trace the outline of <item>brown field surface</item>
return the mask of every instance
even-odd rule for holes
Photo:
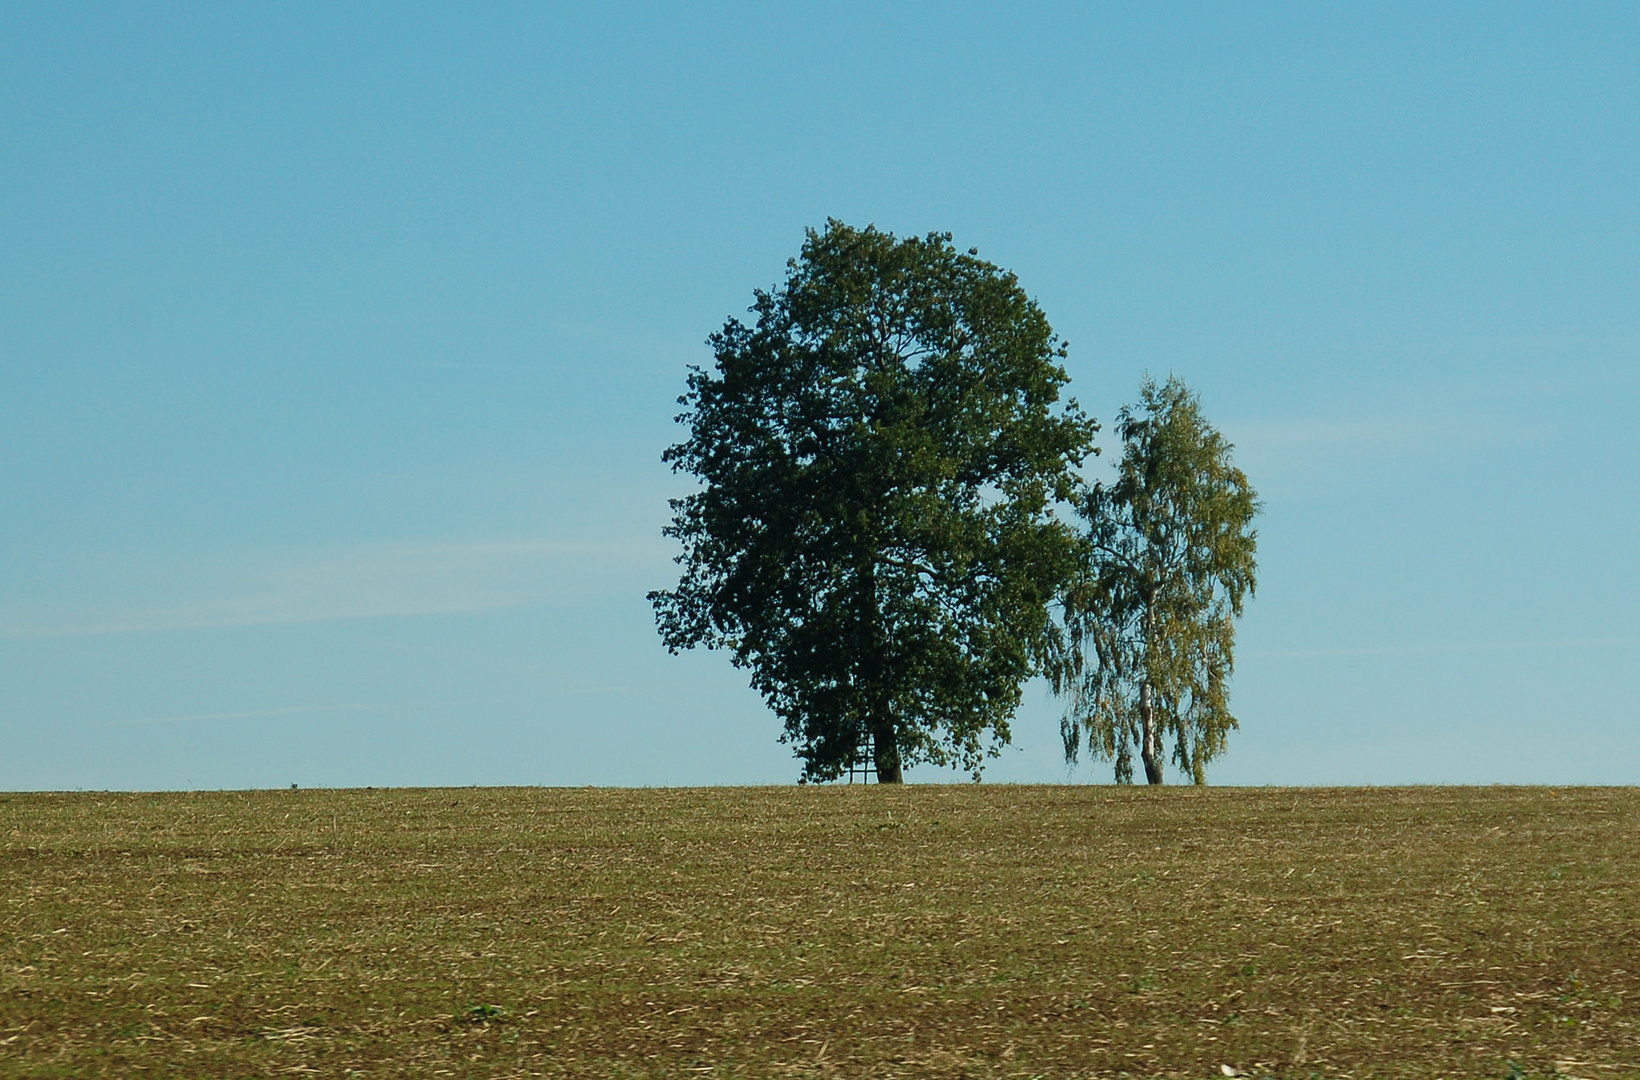
[[[1138,789],[980,785],[680,790],[478,789],[0,796],[0,1075],[35,1077],[491,1076],[998,1077],[1165,1076],[1397,1077],[1640,1076],[1640,790],[1517,788],[1305,789]]]

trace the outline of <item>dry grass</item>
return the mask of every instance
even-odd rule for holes
[[[1121,790],[1104,787],[955,787],[613,791],[496,789],[0,796],[0,1073],[9,1076],[975,1076],[1221,1076],[1221,1066],[1282,1076],[1640,1076],[1640,791],[1632,789]]]

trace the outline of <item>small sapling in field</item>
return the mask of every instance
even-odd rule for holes
[[[505,1017],[507,1010],[500,1005],[479,1003],[470,1006],[457,1018],[463,1023],[483,1024],[501,1020]]]

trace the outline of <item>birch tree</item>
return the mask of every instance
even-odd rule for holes
[[[1229,707],[1229,682],[1234,666],[1234,622],[1255,590],[1256,531],[1251,525],[1261,506],[1244,473],[1232,464],[1231,446],[1204,418],[1197,395],[1175,376],[1160,386],[1147,377],[1141,388],[1139,405],[1121,410],[1117,427],[1124,448],[1115,481],[1088,487],[1080,509],[1086,528],[1082,566],[1064,598],[1065,648],[1052,674],[1056,690],[1070,699],[1062,730],[1067,761],[1074,762],[1083,748],[1097,758],[1114,760],[1116,781],[1131,784],[1136,749],[1149,784],[1162,784],[1167,757],[1197,785],[1205,782],[1205,766],[1224,751],[1228,734],[1239,726]]]

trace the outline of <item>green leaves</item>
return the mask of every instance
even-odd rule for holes
[[[881,779],[898,779],[902,764],[926,761],[978,771],[1003,742],[1024,680],[1040,669],[1055,635],[1048,606],[1074,566],[1075,537],[1051,515],[1054,503],[1069,498],[1096,427],[1071,401],[1055,410],[1064,383],[1064,347],[1012,275],[953,247],[947,234],[907,239],[831,221],[824,232],[811,232],[782,285],[755,295],[752,326],[732,319],[711,340],[715,366],[691,372],[681,420],[691,431],[664,459],[703,482],[701,491],[673,502],[674,520],[665,532],[684,543],[679,587],[650,595],[668,648],[725,647],[783,721],[810,780],[834,779],[872,738]]]
[[[1138,409],[1124,408],[1117,426],[1125,447],[1115,483],[1088,488],[1081,507],[1087,529],[1084,563],[1065,600],[1066,647],[1052,669],[1056,690],[1072,697],[1062,731],[1067,759],[1074,761],[1083,745],[1096,756],[1114,759],[1118,782],[1132,782],[1132,751],[1138,748],[1150,783],[1161,783],[1164,744],[1171,740],[1171,759],[1197,784],[1205,782],[1205,765],[1223,752],[1228,733],[1238,725],[1228,706],[1228,681],[1233,668],[1234,623],[1255,587],[1256,530],[1251,527],[1260,505],[1244,474],[1231,463],[1231,447],[1203,417],[1197,397],[1175,376],[1162,386],[1145,380]]]
[[[1062,730],[1069,759],[1082,749],[1115,760],[1117,780],[1131,781],[1135,748],[1155,784],[1167,755],[1198,784],[1237,724],[1227,705],[1236,618],[1254,587],[1257,498],[1188,388],[1176,378],[1142,385],[1140,405],[1119,414],[1124,453],[1115,482],[1082,488],[1076,474],[1097,428],[1071,401],[1055,409],[1066,381],[1063,345],[1012,275],[952,246],[948,234],[906,239],[833,221],[808,237],[782,285],[754,295],[752,326],[731,318],[710,340],[716,364],[691,371],[681,420],[691,431],[664,459],[701,480],[701,491],[675,502],[668,534],[684,544],[680,585],[650,595],[668,648],[725,647],[778,714],[810,780],[834,779],[871,743],[880,780],[899,780],[903,764],[925,761],[978,771],[1009,737],[1008,723],[1027,677],[1045,671],[1072,702]],[[1087,531],[1079,537],[1053,515],[1056,505],[1077,498]],[[1056,598],[1064,605],[1062,626],[1049,617]]]

